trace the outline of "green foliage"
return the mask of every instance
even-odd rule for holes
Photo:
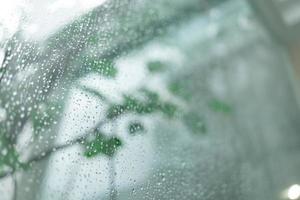
[[[187,87],[183,81],[182,81],[176,80],[178,81],[174,81],[169,84],[168,88],[171,93],[186,100],[190,99],[192,95],[190,91]]]
[[[109,119],[113,119],[118,117],[126,113],[133,113],[137,114],[142,115],[150,114],[156,112],[160,112],[164,114],[166,116],[170,118],[175,116],[177,110],[177,106],[171,102],[167,102],[163,101],[160,99],[158,94],[152,91],[146,89],[142,89],[141,92],[146,95],[146,99],[138,99],[131,95],[124,95],[123,98],[123,103],[119,104],[112,105],[107,111],[107,113],[106,117]]]
[[[14,170],[22,168],[23,169],[27,168],[27,165],[19,161],[19,154],[16,150],[16,148],[10,143],[8,138],[7,138],[3,135],[1,135],[0,138],[0,172],[6,168],[9,168],[10,170]]]
[[[166,70],[166,65],[160,61],[150,61],[149,63],[148,61],[147,67],[149,71],[149,72],[154,73],[162,72]]]
[[[149,90],[145,88],[142,88],[140,91],[146,96],[149,102],[153,103],[157,103],[159,100],[159,95],[155,92]]]
[[[54,101],[50,101],[40,105],[40,107],[36,110],[33,111],[31,115],[31,119],[35,133],[39,133],[39,132],[50,128],[56,121],[60,114],[60,112],[62,108],[63,107],[62,102]]]
[[[126,111],[133,112],[140,114],[143,114],[147,112],[146,109],[147,111],[145,104],[144,106],[143,102],[134,97],[130,95],[125,95],[123,96],[124,100],[124,104],[123,104]]]
[[[93,140],[89,141],[87,140],[84,142],[85,146],[85,150],[84,155],[89,158],[91,158],[103,154],[101,155],[105,155],[109,157],[113,157],[121,146],[122,146],[122,142],[120,138],[114,136],[112,137],[105,136],[105,135],[99,132],[98,132]]]
[[[216,112],[227,113],[231,113],[232,111],[232,110],[231,106],[226,103],[222,101],[217,99],[214,99],[209,102],[209,106],[212,110]]]
[[[207,131],[207,129],[203,118],[196,113],[192,112],[188,113],[183,117],[183,120],[186,126],[193,134],[197,134],[206,133]]]
[[[115,78],[117,74],[117,70],[112,60],[104,59],[99,59],[91,57],[83,57],[81,62],[83,66],[87,67],[91,72],[93,72],[98,73],[98,74],[108,78]]]
[[[18,164],[18,155],[15,149],[15,148],[7,146],[8,147],[2,148],[1,149],[0,166],[0,167],[4,166],[8,166],[12,167],[16,165],[17,162]]]
[[[160,109],[167,117],[171,118],[175,116],[177,109],[177,108],[173,103],[169,102],[164,102],[166,103],[161,104]]]
[[[109,119],[113,119],[118,117],[124,113],[124,112],[128,110],[129,109],[122,105],[113,105],[107,110],[107,115],[105,116]]]
[[[128,127],[128,131],[131,135],[135,135],[141,133],[145,131],[145,129],[144,125],[140,122],[134,121],[135,122],[130,122]]]
[[[94,45],[98,43],[99,42],[99,38],[97,34],[93,34],[89,36],[88,42]]]
[[[5,67],[2,67],[0,62],[0,78],[3,74],[4,72],[5,74]]]

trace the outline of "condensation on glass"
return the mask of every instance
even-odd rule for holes
[[[300,179],[298,171],[300,167],[299,124],[300,119],[297,102],[289,75],[289,63],[284,49],[271,37],[246,1],[242,0],[64,0],[39,1],[12,0],[0,2],[0,200],[127,200],[153,200],[194,200],[237,199],[241,200],[286,199],[298,199],[300,195]]]

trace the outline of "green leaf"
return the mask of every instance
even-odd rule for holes
[[[154,73],[156,73],[161,72],[166,70],[166,65],[160,61],[150,61],[149,63],[148,61],[147,67],[149,71],[149,72]]]
[[[151,91],[145,88],[142,88],[141,91],[142,92],[145,94],[148,100],[148,102],[155,103],[157,103],[159,101],[159,97],[158,93]]]
[[[124,95],[123,98],[124,98],[123,103],[110,106],[108,110],[107,109],[107,113],[106,117],[109,119],[113,119],[118,117],[126,113],[133,113],[141,115],[151,114],[152,113],[160,111],[161,112],[169,118],[174,117],[177,111],[177,106],[174,104],[170,102],[166,102],[160,101],[158,94],[154,92],[144,89],[140,90],[146,95],[147,99],[145,100],[141,100],[129,95]]]
[[[106,59],[98,60],[95,58],[87,58],[86,60],[85,58],[84,64],[91,70],[95,72],[108,78],[112,78],[116,77],[117,73],[117,69],[115,67],[113,63],[113,61],[107,60]]]
[[[177,111],[177,106],[174,104],[170,102],[167,102],[163,103],[160,107],[160,109],[163,113],[164,114],[168,117],[171,118],[175,116]]]
[[[197,113],[191,112],[186,114],[183,119],[186,126],[193,134],[207,133],[207,129],[204,121],[202,117],[200,117]]]
[[[143,108],[142,102],[140,101],[136,98],[132,96],[128,95],[125,95],[123,96],[124,100],[124,107],[125,107],[127,111],[137,112],[139,112],[137,113],[142,112]]]
[[[154,112],[155,110],[153,103],[149,102],[149,100],[145,101],[138,100],[138,99],[133,97],[133,96],[126,95],[125,97],[124,95],[124,107],[125,107],[127,111],[132,112],[138,114],[148,114]]]
[[[175,81],[171,83],[170,83],[168,87],[169,91],[173,94],[186,100],[190,99],[192,95],[186,86],[183,85],[185,84],[180,81]]]
[[[228,113],[232,112],[232,110],[231,106],[226,103],[222,101],[217,99],[214,99],[209,102],[209,106],[213,111],[217,112]]]
[[[145,128],[142,123],[138,122],[131,122],[128,127],[128,131],[131,135],[135,135],[141,133],[145,131]]]
[[[118,138],[114,136],[115,137],[108,137],[100,133],[97,133],[96,137],[94,140],[85,142],[85,150],[84,154],[86,157],[91,158],[102,154],[111,157],[113,157],[118,150],[122,145],[122,143],[121,139]]]
[[[109,139],[108,140],[105,145],[105,147],[103,151],[104,154],[110,157],[114,156],[118,149],[122,146],[122,142],[119,138],[115,137],[113,137]]]
[[[154,105],[150,103],[148,104],[140,104],[134,108],[136,109],[132,110],[137,114],[143,115],[153,113],[155,110],[155,105]]]
[[[127,111],[127,108],[125,106],[121,105],[112,105],[107,111],[106,117],[109,119],[114,119],[118,117]]]

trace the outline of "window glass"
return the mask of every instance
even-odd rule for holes
[[[161,200],[208,199],[297,199],[300,195],[298,170],[300,166],[299,153],[299,117],[298,106],[289,72],[290,66],[285,50],[271,37],[246,1],[238,0],[97,0],[74,0],[28,1],[16,0],[1,3],[0,17],[0,200],[36,200],[157,199]]]

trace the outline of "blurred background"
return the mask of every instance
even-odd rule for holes
[[[300,199],[300,114],[299,110],[300,68],[300,2],[296,0],[84,0],[11,0],[0,2],[0,200],[149,200],[190,200],[237,199],[241,200],[286,199],[295,200]]]

